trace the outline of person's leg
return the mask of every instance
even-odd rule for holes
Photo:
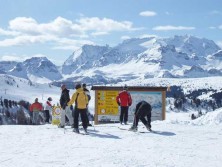
[[[77,128],[78,130],[79,124],[78,126],[79,122],[79,109],[75,109],[74,116],[74,128]]]
[[[140,119],[145,126],[146,126],[148,122],[147,121],[145,118],[146,117],[142,117],[138,118]]]
[[[147,124],[150,129],[151,127],[151,112],[149,112],[147,116]]]
[[[65,113],[68,119],[71,126],[72,126],[74,121],[72,116],[72,112],[69,106],[67,106],[65,110]]]
[[[83,109],[80,111],[82,123],[84,129],[87,129],[88,125],[88,120],[87,115],[86,111],[87,112],[86,110],[88,109]]]
[[[49,117],[50,119],[49,110],[45,110],[45,115],[46,117],[45,122],[48,123],[49,123]]]
[[[65,125],[65,110],[63,108],[61,111],[60,124],[60,126],[64,127]]]
[[[128,118],[128,111],[129,107],[127,106],[128,107],[124,107],[124,123],[127,124]]]
[[[33,111],[32,117],[33,115],[32,124],[35,125],[37,124],[37,118],[38,114],[37,116],[37,111]]]
[[[121,105],[120,118],[120,122],[122,125],[123,119],[123,115],[124,109]]]

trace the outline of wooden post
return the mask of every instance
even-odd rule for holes
[[[95,109],[94,114],[95,112],[94,117],[94,124],[97,125],[98,123],[98,90],[95,90]]]
[[[165,120],[166,118],[166,91],[162,91],[162,120]]]

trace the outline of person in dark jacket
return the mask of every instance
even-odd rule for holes
[[[132,99],[130,93],[126,90],[128,89],[126,85],[123,87],[123,91],[120,92],[116,98],[116,100],[117,104],[121,107],[120,116],[120,124],[123,124],[123,120],[125,125],[126,123],[127,125],[128,117],[128,113],[129,105],[130,107],[132,103]]]
[[[61,112],[60,124],[59,126],[60,128],[64,128],[65,124],[65,117],[66,115],[69,121],[70,125],[73,125],[74,119],[73,121],[72,112],[69,105],[68,107],[67,103],[70,101],[69,91],[66,87],[66,85],[62,84],[61,87],[62,91],[60,99],[60,105],[62,109]]]
[[[150,104],[148,102],[144,101],[140,101],[136,106],[136,109],[134,119],[133,126],[128,130],[133,131],[137,131],[137,128],[139,120],[141,120],[143,124],[144,124],[147,129],[147,130],[151,131],[151,114],[152,108]],[[145,117],[147,117],[147,121],[146,119]]]
[[[85,83],[83,83],[82,86],[83,90],[87,96],[88,98],[88,102],[89,102],[91,98],[90,93],[90,92],[87,88]],[[91,116],[89,112],[88,105],[87,108],[87,117],[88,121],[87,119],[88,125],[88,126],[92,126],[89,122]]]

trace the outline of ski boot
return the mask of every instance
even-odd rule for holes
[[[79,134],[80,133],[78,128],[74,128],[73,131],[74,132]]]
[[[128,130],[131,131],[136,132],[138,130],[137,127],[133,126]]]

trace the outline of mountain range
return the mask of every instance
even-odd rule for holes
[[[64,63],[62,67],[58,67],[45,57],[34,57],[23,62],[16,62],[12,61],[8,62],[4,61],[0,62],[0,73],[13,75],[19,77],[28,79],[35,82],[85,82],[91,84],[109,84],[132,80],[132,79],[165,78],[195,78],[213,76],[222,76],[222,50],[214,41],[203,38],[194,37],[189,35],[183,36],[176,36],[168,38],[153,37],[145,38],[134,38],[126,40],[116,46],[112,47],[109,46],[85,45],[74,51]]]

